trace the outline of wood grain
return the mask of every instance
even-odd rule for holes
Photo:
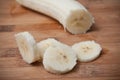
[[[55,20],[47,16],[42,14],[23,7],[21,6],[13,0],[0,0],[0,80],[120,80],[120,0],[79,0],[93,15],[95,18],[95,22],[96,22],[92,27],[86,34],[72,35],[68,32],[64,32],[64,31],[61,24],[60,24]],[[87,63],[82,63],[78,62],[78,63],[74,69],[70,72],[66,74],[62,75],[57,75],[49,73],[48,72],[44,70],[42,63],[37,62],[33,64],[30,65],[25,63],[22,59],[20,55],[15,41],[14,34],[15,34],[24,31],[29,31],[35,38],[37,42],[38,42],[44,39],[51,37],[55,38],[66,44],[71,45],[77,42],[88,40],[94,40],[99,43],[100,43],[103,49],[103,50],[99,58],[94,61]]]

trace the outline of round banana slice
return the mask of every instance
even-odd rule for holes
[[[19,33],[15,35],[17,44],[18,46],[18,48],[22,57],[25,62],[29,63],[29,64],[34,62],[40,59],[40,56],[37,52],[37,48],[36,43],[33,37],[30,33],[26,32],[22,32],[20,33]]]
[[[87,62],[91,61],[95,59],[99,56],[102,49],[100,45],[94,41],[86,41],[78,43],[77,43],[72,46],[72,48],[75,52],[76,51],[77,56],[79,61],[83,62]]]
[[[45,69],[49,72],[59,74],[65,73],[73,69],[76,64],[76,62],[77,58],[75,53],[72,49],[71,47],[66,47],[68,46],[59,45],[61,46],[51,46],[48,48],[47,49],[45,52],[44,56],[43,57],[43,64]]]
[[[37,47],[38,51],[42,58],[43,58],[44,53],[48,47],[52,46],[56,46],[60,44],[61,43],[53,38],[48,38],[48,39],[40,41],[41,42],[37,43]]]

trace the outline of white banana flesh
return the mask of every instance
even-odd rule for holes
[[[41,41],[40,42],[36,44],[35,40],[31,34],[27,32],[22,32],[15,35],[15,36],[18,47],[19,50],[22,57],[24,61],[30,64],[31,63],[36,62],[34,61],[39,61],[43,59],[43,65],[45,69],[49,72],[59,74],[65,73],[70,71],[75,67],[77,59],[78,60],[81,62],[88,62],[93,60],[97,58],[100,54],[102,50],[101,46],[97,43],[94,41],[86,41],[80,42],[75,44],[71,47],[54,39],[55,38],[49,38],[45,40]]]
[[[75,0],[15,0],[19,3],[24,6],[34,10],[40,12],[49,16],[55,19],[61,23],[63,25],[64,29],[67,29],[70,33],[75,34],[86,33],[90,28],[94,22],[94,18],[92,16],[84,6]]]
[[[22,57],[25,62],[29,63],[29,64],[34,62],[40,60],[40,56],[37,52],[37,48],[36,43],[33,37],[30,33],[26,32],[22,32],[15,35],[15,36],[18,47],[19,50]]]
[[[42,58],[43,58],[43,56],[47,48],[51,46],[56,46],[60,44],[61,43],[53,38],[48,38],[48,39],[40,41],[41,42],[37,43],[37,47],[38,51]]]
[[[77,58],[75,52],[73,51],[71,47],[69,47],[62,45],[58,45],[60,46],[51,46],[48,48],[47,49],[45,52],[45,53],[43,57],[43,64],[45,69],[49,72],[59,74],[65,73],[70,71],[75,67]]]
[[[95,59],[99,56],[102,49],[100,45],[94,41],[82,41],[84,42],[77,43],[72,46],[72,48],[76,53],[79,61],[83,62],[87,62],[91,61]]]

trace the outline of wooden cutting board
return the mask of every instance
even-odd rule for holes
[[[96,22],[92,27],[90,31],[89,31],[85,34],[73,35],[67,32],[64,32],[62,25],[61,25],[55,20],[49,17],[31,10],[23,7],[21,6],[13,0],[0,0],[0,80],[52,80],[120,80],[120,0],[79,0],[93,15],[95,18],[95,22]],[[50,37],[53,37],[60,41],[69,45],[71,45],[77,42],[88,40],[94,40],[100,44],[101,44],[103,50],[100,57],[94,61],[87,63],[82,63],[78,62],[78,63],[74,69],[70,72],[66,74],[62,75],[57,75],[49,73],[44,69],[42,63],[37,62],[33,64],[30,65],[24,62],[21,57],[18,50],[15,40],[14,34],[23,31],[29,31],[35,38],[37,42]]]

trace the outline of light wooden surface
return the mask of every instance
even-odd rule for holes
[[[22,7],[13,0],[0,0],[0,80],[120,80],[120,0],[79,0],[81,3],[85,5],[88,10],[92,13],[95,18],[96,23],[92,26],[92,28],[88,33],[84,34],[76,35],[72,35],[69,33],[64,31],[60,24],[55,20],[49,17],[26,8]],[[81,63],[79,62],[75,68],[70,72],[66,74],[62,75],[57,75],[49,73],[44,69],[42,63],[37,62],[31,65],[26,64],[21,58],[17,46],[15,42],[14,34],[23,31],[29,31],[35,38],[37,42],[44,39],[51,37],[53,37],[57,39],[66,44],[71,45],[77,42],[87,40],[94,40],[102,45],[103,49],[101,56],[96,60],[88,63]]]

